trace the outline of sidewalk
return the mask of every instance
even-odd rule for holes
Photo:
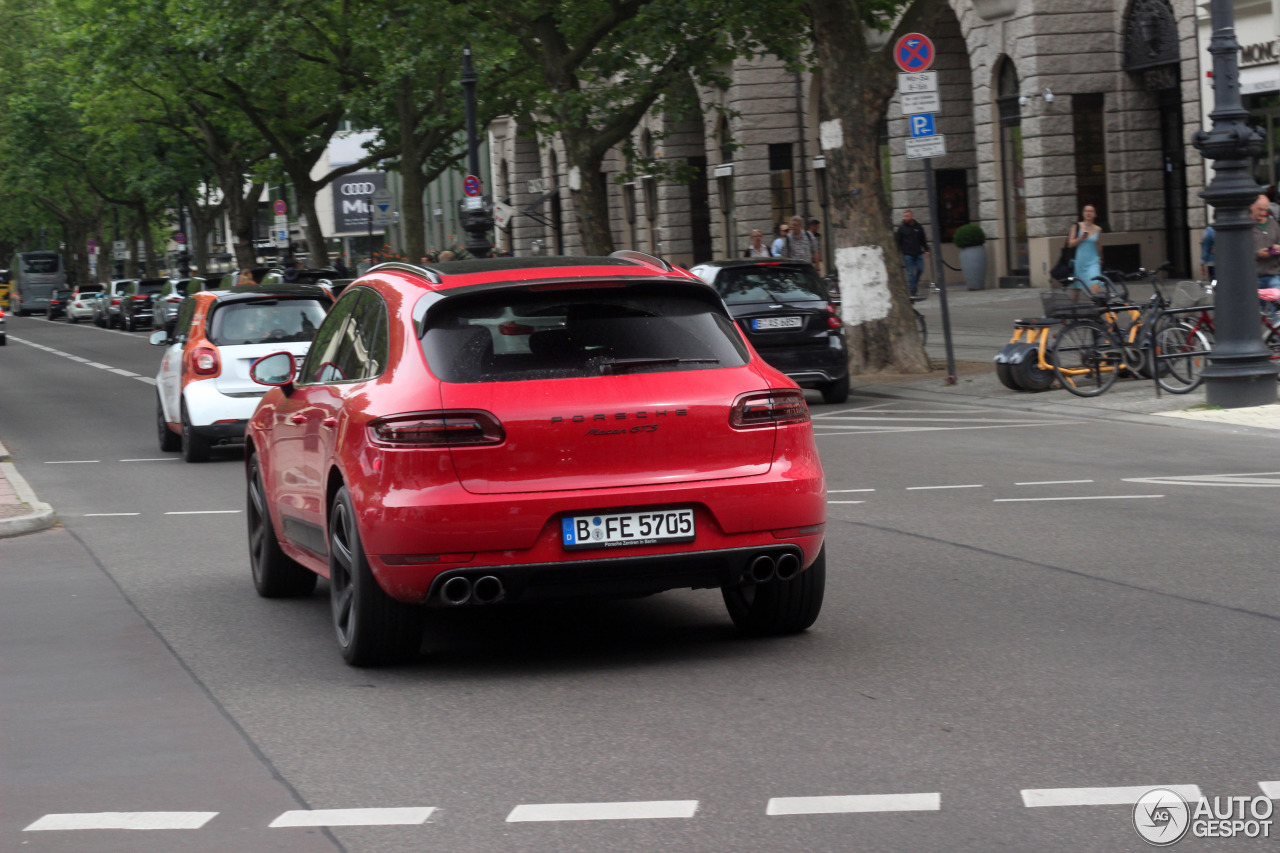
[[[34,492],[12,464],[7,448],[0,443],[0,538],[10,537],[43,530],[53,526],[56,520],[53,510],[49,505],[39,501]]]
[[[1150,423],[1150,416],[1172,417],[1205,423],[1280,430],[1280,404],[1244,409],[1223,410],[1206,408],[1204,386],[1187,395],[1162,394],[1157,398],[1153,382],[1122,378],[1107,393],[1095,398],[1080,398],[1060,388],[1038,393],[1013,391],[1003,386],[995,375],[992,358],[1011,338],[1015,318],[1041,316],[1040,289],[967,291],[947,290],[958,381],[953,387],[945,385],[945,348],[939,294],[929,293],[929,299],[916,305],[928,324],[928,351],[935,369],[930,376],[881,374],[853,377],[854,394],[940,402],[946,401],[1026,411]],[[1131,293],[1135,300],[1144,301],[1150,294],[1149,288],[1134,286]]]

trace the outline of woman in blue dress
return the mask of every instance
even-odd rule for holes
[[[1099,245],[1101,228],[1096,221],[1096,208],[1092,205],[1085,205],[1082,210],[1082,220],[1074,224],[1066,245],[1075,249],[1073,268],[1074,277],[1068,287],[1083,290],[1087,288],[1096,294],[1102,286],[1096,280],[1101,274],[1101,253]]]

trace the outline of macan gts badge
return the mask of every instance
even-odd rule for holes
[[[804,631],[819,616],[825,584],[825,482],[802,390],[757,355],[712,287],[656,258],[626,251],[607,258],[492,259],[457,262],[426,268],[392,263],[374,268],[346,289],[327,314],[301,364],[285,351],[264,355],[249,370],[254,381],[269,388],[250,417],[245,436],[249,552],[255,588],[266,597],[307,595],[327,577],[332,622],[342,657],[352,665],[375,665],[414,656],[431,609],[572,597],[635,597],[681,588],[719,588],[734,625],[753,635]]]

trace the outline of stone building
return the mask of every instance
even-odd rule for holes
[[[1193,273],[1191,247],[1205,221],[1197,194],[1206,181],[1203,161],[1187,142],[1202,120],[1196,9],[1192,0],[953,0],[934,32],[942,105],[936,125],[946,137],[947,155],[933,160],[945,243],[960,224],[977,222],[988,236],[988,286],[1042,286],[1080,206],[1094,203],[1108,228],[1103,244],[1106,266],[1129,269],[1172,261],[1178,274]],[[655,111],[637,130],[633,142],[641,157],[687,162],[695,177],[686,185],[643,175],[621,182],[626,165],[620,150],[609,157],[602,175],[610,194],[610,222],[616,246],[660,254],[679,264],[742,254],[751,229],[760,228],[771,241],[778,223],[795,213],[825,221],[826,195],[818,115],[820,76],[798,75],[773,60],[736,62],[727,91],[701,91],[702,116],[673,125]],[[513,119],[502,119],[489,127],[497,194],[521,211],[498,242],[518,254],[580,252],[570,195],[582,176],[570,174],[558,142],[533,136]],[[880,134],[894,219],[907,207],[928,224],[922,165],[903,156],[908,126],[895,97],[884,126],[863,131]],[[942,254],[956,263],[949,245]]]

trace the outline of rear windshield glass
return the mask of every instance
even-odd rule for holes
[[[83,297],[91,296],[102,292],[102,286],[98,285],[85,285],[78,288],[79,294]]]
[[[722,368],[745,365],[748,356],[730,320],[706,301],[678,292],[688,287],[635,286],[615,289],[550,291],[502,291],[450,299],[432,309],[422,345],[432,371],[444,381],[462,383],[551,379]]]
[[[164,282],[140,282],[135,292],[137,293],[153,295],[158,294],[164,288]]]
[[[58,254],[29,254],[22,256],[23,271],[30,274],[50,274],[59,272],[60,260]]]
[[[715,279],[715,287],[726,303],[767,302],[784,303],[829,298],[829,291],[826,285],[811,267],[767,267],[723,268]]]
[[[211,342],[218,346],[286,342],[310,342],[325,316],[325,309],[318,301],[309,299],[286,299],[234,303],[220,307],[213,313],[210,336]]]

